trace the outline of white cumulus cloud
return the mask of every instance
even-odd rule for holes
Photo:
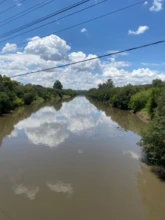
[[[136,84],[143,83],[141,84],[150,83],[153,79],[157,78],[165,80],[165,74],[159,71],[159,72],[154,69],[144,68],[133,68],[132,66],[133,64],[125,60],[127,56],[113,56],[109,59],[105,59],[103,60],[97,59],[82,63],[65,67],[65,68],[52,69],[51,71],[43,71],[35,74],[31,74],[23,77],[14,78],[23,83],[29,83],[38,84],[49,87],[52,87],[54,82],[58,79],[62,82],[64,88],[81,89],[89,89],[95,87],[100,83],[105,82],[108,78],[112,78],[112,79],[117,86],[124,85],[128,83]],[[0,74],[3,75],[11,76],[37,70],[50,68],[51,67],[56,67],[57,65],[80,61],[92,58],[97,58],[97,54],[86,54],[82,51],[73,51],[66,41],[59,37],[55,35],[51,35],[43,38],[37,37],[30,39],[25,47],[22,52],[8,53],[0,53],[0,63],[1,69]],[[134,72],[137,71],[141,73],[140,77]],[[132,70],[126,70],[130,65]]]
[[[150,6],[150,11],[158,12],[162,10],[163,10],[163,0],[153,0],[153,4],[151,8]]]
[[[32,38],[25,48],[24,51],[26,54],[34,54],[39,55],[42,59],[47,60],[51,60],[58,61],[63,60],[67,58],[67,52],[71,49],[69,45],[67,45],[66,41],[65,41],[57,36],[55,35],[51,35],[43,38],[37,37]]]
[[[86,27],[85,29],[84,27],[83,30],[82,28],[80,32],[82,33],[86,33],[87,31]]]
[[[130,35],[138,35],[142,34],[148,30],[150,28],[147,26],[139,26],[137,30],[135,31],[129,30],[128,33]]]
[[[6,44],[2,49],[2,53],[13,52],[17,51],[17,45],[15,44],[6,43]]]

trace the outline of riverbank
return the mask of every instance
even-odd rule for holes
[[[148,162],[151,166],[156,167],[156,170],[160,170],[159,174],[164,178],[165,174],[165,107],[164,109],[165,103],[165,82],[157,79],[153,80],[152,84],[144,85],[136,85],[134,86],[130,84],[122,87],[115,87],[111,79],[106,82],[107,83],[100,84],[98,89],[90,89],[87,94],[91,98],[98,101],[102,102],[107,103],[112,106],[119,109],[128,110],[135,114],[142,120],[147,123],[147,128],[141,132],[141,138],[140,145],[146,154]]]
[[[144,122],[148,124],[149,123],[151,119],[150,120],[149,116],[144,113],[140,112],[135,112],[137,113],[133,113]]]
[[[75,96],[76,92],[70,89],[63,89],[63,88],[62,84],[58,81],[56,81],[53,87],[54,88],[49,88],[38,85],[34,85],[30,84],[24,85],[16,81],[12,81],[9,77],[4,76],[0,76],[0,114],[5,114],[14,110],[15,108],[20,107],[25,105],[29,105],[38,100],[45,100],[45,101],[54,99],[57,100],[66,100],[71,98]]]

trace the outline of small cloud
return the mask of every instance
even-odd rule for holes
[[[153,3],[152,8],[151,6],[149,10],[151,11],[158,12],[162,10],[163,10],[163,0],[153,0]]]
[[[146,66],[160,66],[165,64],[163,63],[148,63],[142,62],[141,65]]]
[[[137,30],[135,31],[130,30],[128,31],[128,35],[138,35],[142,34],[148,30],[150,28],[147,26],[139,26]]]
[[[22,1],[16,0],[14,0],[14,2],[18,7],[22,5]]]
[[[15,52],[17,49],[17,45],[15,44],[6,43],[5,47],[2,49],[2,53],[13,52]]]
[[[87,33],[87,29],[85,28],[83,28],[83,30],[82,28],[80,32],[83,33]]]
[[[148,1],[146,1],[145,0],[144,5],[148,5]]]

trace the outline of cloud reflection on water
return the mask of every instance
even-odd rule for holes
[[[10,136],[15,137],[20,133],[18,132],[23,130],[26,135],[31,142],[36,145],[46,145],[52,148],[57,146],[62,143],[72,134],[78,134],[82,132],[88,131],[97,126],[102,124],[107,125],[112,127],[118,125],[112,121],[104,112],[100,111],[85,98],[83,97],[78,97],[68,103],[63,103],[62,108],[57,112],[52,105],[52,107],[45,107],[40,110],[36,113],[31,115],[31,117],[20,122],[14,127],[15,129]]]
[[[54,184],[50,183],[47,183],[48,188],[52,191],[58,193],[62,193],[67,195],[67,197],[70,197],[73,193],[73,188],[71,184],[61,182],[61,181],[58,182]]]
[[[18,184],[20,185],[15,185],[13,188],[14,191],[16,195],[20,195],[24,194],[29,200],[34,200],[39,191],[39,187],[29,187],[22,185],[24,184]]]
[[[131,156],[131,158],[136,160],[140,160],[140,155],[139,155],[136,153],[132,151],[125,151],[124,150],[123,155],[127,155]]]

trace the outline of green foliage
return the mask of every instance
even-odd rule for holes
[[[24,105],[24,101],[20,98],[18,98],[17,95],[13,102],[13,106],[15,107],[19,107],[23,105]]]
[[[61,90],[63,89],[63,87],[60,81],[58,80],[54,83],[53,88]]]
[[[27,92],[24,96],[24,102],[26,105],[30,105],[35,99],[35,96],[34,98],[33,93],[29,92]]]
[[[54,88],[56,89],[50,88],[46,88],[42,86],[38,85],[34,85],[30,84],[24,85],[15,81],[12,81],[9,77],[0,75],[0,114],[7,112],[14,109],[16,107],[22,106],[23,104],[27,105],[31,104],[34,100],[41,99],[46,100],[50,100],[53,98],[58,99],[62,99],[65,94],[65,96],[73,97],[76,95],[75,91],[74,91],[70,89],[66,90],[62,90],[62,86],[60,82],[56,80],[56,86],[61,89]]]
[[[152,82],[153,87],[159,87],[163,86],[163,81],[159,79],[154,79]]]
[[[149,125],[147,130],[143,132],[142,133],[142,139],[140,143],[143,147],[145,153],[146,152],[148,159],[151,164],[161,166],[165,166],[165,129],[164,124],[165,126],[165,119],[162,123],[158,120],[153,120]]]
[[[151,91],[147,104],[148,114],[149,114],[151,118],[153,118],[155,109],[156,109],[157,105],[157,100],[159,96],[160,92],[160,88],[152,88]]]
[[[4,92],[0,92],[0,113],[3,113],[12,109],[13,107],[8,95]]]
[[[113,82],[112,79],[108,79],[106,83],[101,84],[97,85],[99,86],[99,89],[110,88],[108,89],[113,88],[115,87]]]
[[[134,95],[137,91],[136,87],[135,87],[130,84],[129,85],[119,88],[115,88],[114,93],[113,97],[112,95],[112,100],[110,100],[110,101],[114,107],[115,107],[126,110],[130,109],[129,107],[129,103],[132,95]]]
[[[143,131],[142,134],[142,138],[140,144],[143,148],[144,152],[146,152],[149,162],[154,165],[161,167],[165,172],[165,88],[163,88],[157,100],[157,106],[153,119],[149,124],[147,130]]]
[[[139,92],[138,92],[131,97],[129,104],[129,108],[131,109],[135,112],[139,111],[144,108],[145,108],[146,105],[150,96],[151,90],[143,90]]]
[[[92,89],[88,91],[88,96],[99,101],[110,103],[115,107],[123,109],[129,109],[129,103],[132,95],[133,95],[139,90],[138,87],[134,86],[133,86],[130,84],[126,86],[122,87],[116,87],[115,89],[113,82],[108,80],[107,83],[100,85],[99,84],[99,89]],[[107,85],[109,86],[106,86]]]

